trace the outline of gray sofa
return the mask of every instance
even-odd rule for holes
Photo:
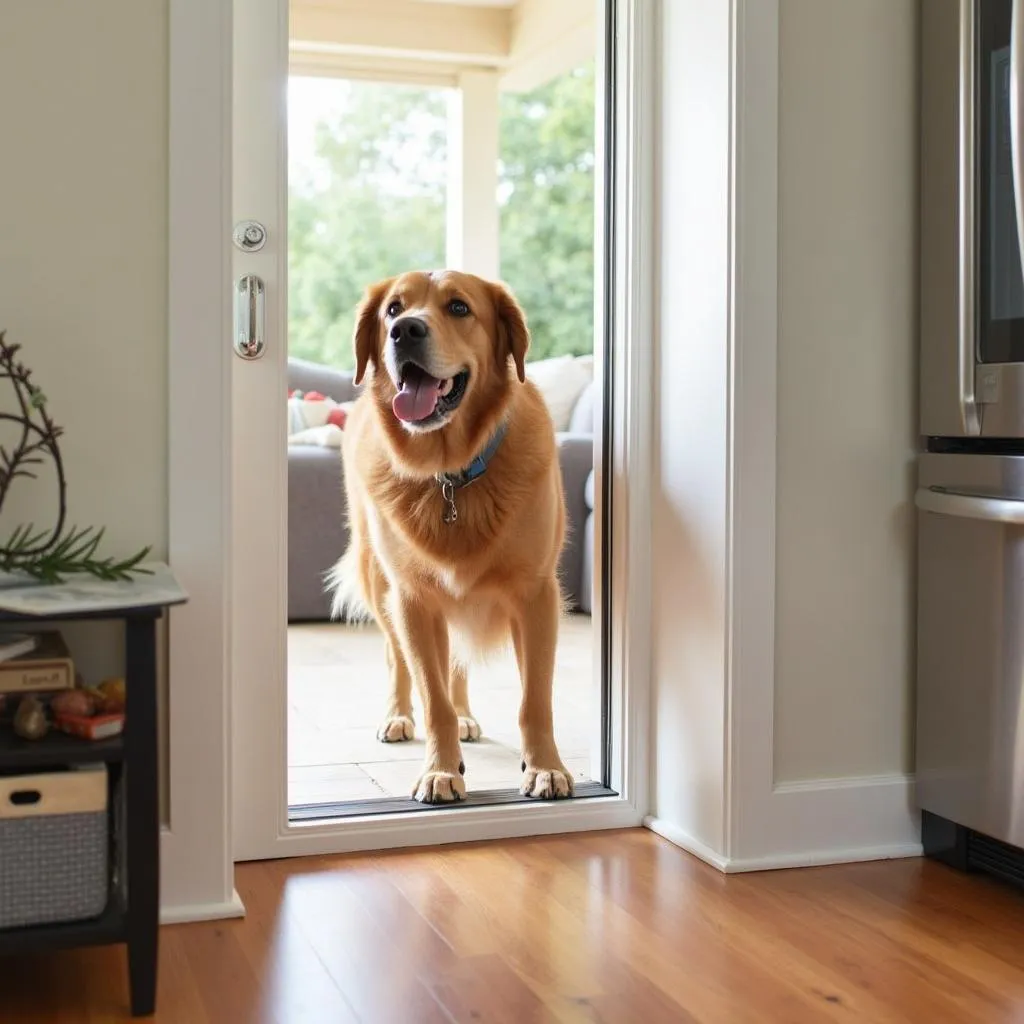
[[[323,574],[341,556],[348,542],[340,452],[335,448],[289,444],[288,453],[288,617],[290,622],[327,620],[330,615],[330,598],[323,590]],[[560,576],[571,608],[590,613],[593,569],[593,437],[597,403],[593,383],[584,390],[574,408],[569,431],[556,435],[566,497],[569,533],[560,564]],[[317,391],[339,402],[351,401],[358,394],[350,373],[296,359],[289,359],[288,390]]]

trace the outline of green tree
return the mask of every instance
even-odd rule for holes
[[[516,293],[527,312],[532,334],[531,359],[563,354],[587,354],[593,352],[594,255],[595,81],[592,61],[527,94],[502,94],[500,127],[501,275]]]
[[[409,269],[444,266],[446,169],[446,93],[436,89],[337,81],[322,83],[330,98],[330,113],[318,119],[311,153],[294,150],[289,178],[289,349],[294,356],[352,369],[351,339],[355,307],[366,283]],[[528,94],[502,94],[500,116],[501,273],[525,306],[533,333],[532,359],[565,353],[581,354],[593,351],[594,73],[592,64],[568,73]]]
[[[352,339],[355,308],[367,284],[412,268],[430,269],[444,266],[445,208],[446,97],[442,90],[352,82],[332,82],[333,112],[316,125],[314,159],[306,162],[293,161],[289,176],[289,353],[295,356],[348,369],[353,368]]]

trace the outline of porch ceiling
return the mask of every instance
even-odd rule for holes
[[[595,0],[365,0],[292,0],[290,19],[290,60],[292,73],[379,78],[457,86],[461,71],[491,69],[499,72],[501,89],[527,91],[593,56],[597,37]]]
[[[475,7],[512,8],[517,5],[518,0],[417,0],[417,2],[426,3],[445,4]]]

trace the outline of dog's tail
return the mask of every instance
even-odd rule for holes
[[[350,544],[344,555],[324,575],[326,591],[333,592],[331,615],[333,620],[344,620],[351,623],[372,621],[372,615],[365,596],[362,592],[360,568],[358,564],[358,550],[355,544]]]

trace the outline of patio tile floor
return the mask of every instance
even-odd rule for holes
[[[420,770],[425,750],[418,696],[413,695],[417,737],[407,743],[381,744],[375,736],[385,702],[387,682],[383,637],[375,627],[338,624],[291,625],[288,630],[288,794],[290,806],[409,795]],[[480,741],[462,744],[468,786],[475,790],[519,787],[520,758],[517,720],[520,684],[511,650],[470,668],[470,703],[484,733]],[[557,654],[554,696],[556,738],[567,767],[579,781],[592,779],[590,751],[600,712],[594,675],[592,621],[588,615],[569,615],[562,623]]]

